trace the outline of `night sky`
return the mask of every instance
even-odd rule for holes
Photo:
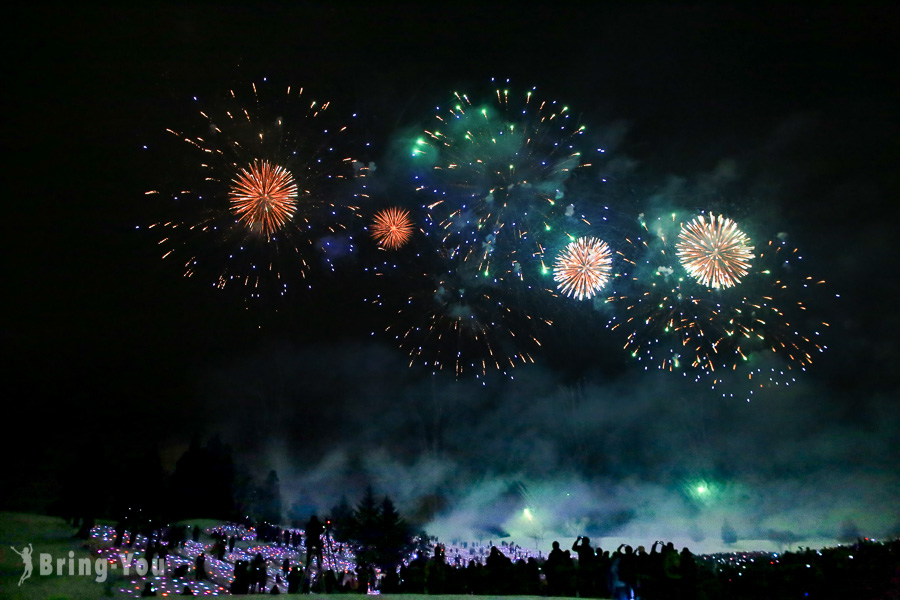
[[[286,505],[295,500],[325,511],[345,492],[353,500],[368,483],[443,537],[501,531],[548,541],[580,535],[648,544],[662,537],[702,550],[723,548],[723,530],[735,532],[737,547],[768,548],[791,540],[817,545],[859,534],[882,538],[900,531],[898,364],[897,199],[900,192],[900,129],[897,116],[900,9],[887,7],[843,8],[672,6],[641,3],[633,7],[497,8],[285,8],[279,5],[124,9],[21,8],[8,19],[5,38],[6,298],[7,443],[8,506],[49,503],[60,470],[84,466],[86,479],[105,479],[146,448],[158,448],[168,469],[194,436],[219,434],[248,470],[278,469]],[[805,268],[829,282],[816,308],[830,325],[827,350],[792,387],[763,390],[747,403],[740,383],[731,398],[677,375],[646,371],[622,352],[600,318],[563,302],[557,320],[571,326],[550,332],[535,365],[477,380],[437,374],[414,365],[383,335],[385,312],[363,301],[372,294],[359,257],[272,306],[246,303],[237,295],[189,278],[163,260],[145,228],[168,211],[166,200],[143,193],[173,183],[179,157],[160,150],[165,128],[188,122],[196,113],[191,97],[209,98],[265,78],[309,88],[342,115],[358,114],[353,140],[379,168],[370,180],[375,196],[418,205],[400,155],[454,90],[489,94],[491,76],[563,100],[589,125],[589,141],[607,148],[602,201],[625,215],[678,206],[682,211],[722,206],[748,227],[786,233],[804,253]]]

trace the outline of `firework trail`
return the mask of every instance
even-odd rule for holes
[[[291,284],[308,287],[307,275],[318,266],[334,271],[334,246],[354,248],[347,226],[361,216],[357,203],[364,187],[359,180],[365,176],[367,168],[350,156],[348,127],[333,119],[329,105],[307,97],[302,88],[287,87],[275,90],[270,84],[253,84],[247,89],[233,91],[199,112],[200,119],[183,128],[166,130],[176,146],[160,145],[170,155],[182,159],[186,172],[172,174],[165,185],[146,194],[168,198],[167,214],[150,228],[163,231],[158,241],[163,259],[181,261],[185,277],[199,276],[221,289],[235,285],[243,286],[249,297],[258,297],[265,290],[284,295]],[[347,241],[342,244],[330,244],[340,236]]]

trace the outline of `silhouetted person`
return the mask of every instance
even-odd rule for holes
[[[235,545],[236,541],[236,536],[232,536],[229,538],[228,545],[228,551],[233,553]]]
[[[156,594],[152,587],[152,583],[148,581],[145,585],[139,597],[155,597]]]
[[[311,590],[311,584],[309,576],[305,575],[302,577],[301,588],[301,594],[310,594]]]
[[[80,539],[88,539],[90,536],[90,531],[94,528],[95,521],[93,516],[85,516],[82,521],[81,526],[74,536]]]
[[[682,591],[682,598],[693,598],[696,596],[697,578],[697,569],[694,557],[687,547],[684,547],[680,555],[680,571],[682,576],[681,581]]]
[[[119,521],[115,528],[115,536],[113,546],[118,548],[121,544],[125,529],[125,527],[122,521]]]
[[[250,580],[249,582],[248,562],[240,560],[235,564],[234,573],[234,579],[231,585],[231,593],[235,595],[246,594],[249,592]]]
[[[185,585],[180,595],[183,596],[194,596],[195,594],[192,590],[188,585]]]
[[[218,560],[223,561],[226,551],[226,546],[224,540],[219,539],[214,546]]]
[[[570,550],[564,550],[561,565],[559,570],[562,596],[576,596],[576,590],[575,567]]]
[[[572,550],[577,553],[578,557],[577,579],[578,583],[578,591],[581,597],[587,597],[593,595],[592,583],[595,564],[595,554],[594,550],[590,545],[590,539],[585,536],[579,536],[573,545]]]
[[[434,555],[432,559],[426,567],[426,591],[430,594],[446,594],[447,567],[445,559],[444,548],[438,544],[434,551]]]
[[[668,542],[663,550],[663,571],[665,579],[664,588],[668,596],[674,599],[680,599],[682,578],[680,560],[680,555],[674,547],[674,543]]]
[[[425,583],[427,563],[424,557],[418,556],[408,564],[408,567],[401,567],[401,589],[402,593],[408,593],[421,594],[425,593]]]
[[[251,585],[254,586],[258,593],[265,593],[265,590],[268,578],[266,562],[261,553],[257,553],[252,561],[250,569],[251,577]]]
[[[488,589],[485,591],[489,594],[504,594],[508,592],[510,573],[512,566],[510,559],[503,555],[497,547],[492,546],[490,553],[486,560],[487,584]]]
[[[311,560],[314,556],[318,559],[317,564],[318,569],[322,570],[322,543],[321,536],[324,530],[322,523],[318,519],[316,515],[313,515],[307,524],[306,529],[306,568],[308,571]]]
[[[286,577],[287,585],[287,594],[295,594],[299,592],[302,578],[297,567],[292,567]]]
[[[608,589],[612,596],[616,600],[626,600],[630,598],[630,594],[628,594],[626,585],[622,579],[620,573],[620,569],[622,561],[622,555],[618,549],[612,556],[608,576]]]
[[[661,551],[664,547],[663,541],[655,541],[651,548],[647,561],[647,580],[644,587],[647,588],[648,594],[652,599],[662,595],[661,591],[664,587],[665,583],[665,578],[663,568],[663,555]],[[656,550],[658,545],[661,550]]]
[[[645,550],[644,546],[638,546],[634,553],[634,570],[635,574],[634,593],[635,597],[642,598],[652,598],[652,585],[650,580],[649,565],[649,556]]]
[[[548,587],[548,596],[558,596],[562,595],[562,591],[560,583],[560,571],[564,557],[563,552],[558,541],[552,541],[552,549],[544,565],[544,569]]]
[[[626,597],[631,598],[636,584],[637,572],[633,550],[631,546],[622,544],[617,552],[621,551],[618,576],[620,581],[624,584]]]
[[[392,569],[388,569],[382,581],[380,589],[382,594],[395,594],[400,593],[400,580],[396,571]],[[325,593],[329,594],[333,592],[335,586],[330,584],[329,575],[336,585],[333,571],[329,570],[326,574],[325,585]]]
[[[205,553],[200,553],[197,557],[195,561],[195,580],[199,581],[202,580],[207,579],[207,575],[205,567]]]

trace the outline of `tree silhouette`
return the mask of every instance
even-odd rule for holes
[[[212,437],[206,447],[200,445],[199,437],[195,435],[189,447],[178,460],[170,484],[170,497],[172,501],[169,514],[175,519],[205,517],[224,519],[232,518],[234,510],[234,468],[230,447],[222,443],[217,435]]]
[[[386,496],[379,503],[371,486],[368,486],[362,499],[352,513],[345,497],[332,509],[332,525],[337,535],[347,538],[356,548],[357,572],[360,582],[371,583],[374,566],[393,573],[400,564],[405,553],[412,547],[411,528],[396,509],[391,499]]]
[[[399,566],[405,553],[411,548],[410,526],[400,515],[389,497],[385,496],[381,504],[377,522],[377,529],[379,533],[377,544],[377,550],[376,565],[386,571],[393,571]]]
[[[364,496],[354,512],[353,540],[357,547],[356,557],[357,561],[357,574],[361,582],[369,582],[372,569],[378,558],[379,526],[380,510],[371,486],[367,486]]]
[[[279,524],[281,520],[282,507],[280,491],[280,483],[277,474],[275,470],[271,470],[262,486],[258,489],[255,511],[255,516],[261,520],[273,524]]]
[[[331,525],[331,529],[334,539],[339,542],[346,543],[353,539],[355,523],[354,518],[354,512],[345,494],[343,495],[337,504],[332,508],[330,517]]]

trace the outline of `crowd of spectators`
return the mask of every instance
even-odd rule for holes
[[[456,542],[445,546],[433,538],[419,539],[415,549],[397,569],[378,569],[363,573],[354,559],[353,544],[336,543],[321,526],[290,530],[262,524],[253,529],[238,525],[224,525],[207,529],[200,540],[201,529],[175,525],[142,534],[122,522],[115,527],[92,527],[100,548],[127,550],[152,561],[155,555],[167,562],[172,585],[142,580],[121,590],[130,594],[155,595],[155,587],[210,593],[216,589],[233,593],[409,593],[420,594],[503,595],[662,600],[727,600],[818,598],[839,600],[900,599],[900,540],[881,542],[863,539],[854,544],[816,550],[808,548],[786,553],[738,552],[694,556],[688,548],[676,549],[674,544],[655,541],[648,549],[621,544],[615,551],[592,546],[588,537],[578,537],[570,548],[564,549],[555,541],[549,556],[505,541],[495,544]]]
[[[686,547],[678,551],[672,543],[654,542],[648,552],[642,545],[635,549],[623,544],[613,551],[591,547],[589,538],[579,537],[571,549],[563,550],[557,541],[546,560],[531,557],[514,560],[493,546],[485,561],[473,559],[464,565],[448,562],[443,547],[436,544],[432,558],[418,557],[401,568],[398,573],[388,573],[381,579],[380,590],[386,593],[501,595],[529,595],[652,600],[740,600],[813,598],[842,600],[857,599],[900,599],[900,540],[885,542],[859,540],[856,544],[818,550],[806,549],[786,553],[744,552],[694,556]]]

